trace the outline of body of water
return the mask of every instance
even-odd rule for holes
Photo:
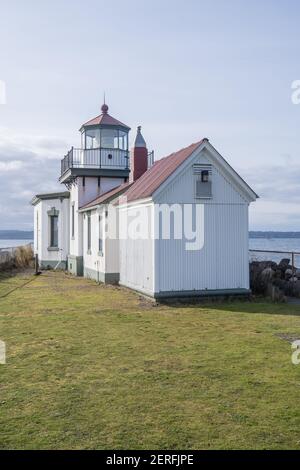
[[[289,252],[293,251],[300,252],[300,238],[249,238],[249,249],[255,249],[264,250]],[[251,253],[251,259],[255,258],[261,260],[270,260],[278,262],[284,257],[289,257],[288,255],[271,253]],[[33,242],[32,240],[20,240],[0,239],[0,248],[23,246]],[[300,255],[295,255],[295,264],[300,267]]]
[[[23,246],[33,242],[33,240],[14,240],[4,239],[0,239],[0,248],[12,247]]]
[[[300,238],[249,238],[249,249],[254,249],[275,251],[300,252]],[[251,259],[255,258],[259,260],[270,260],[278,262],[283,258],[291,258],[291,256],[283,254],[267,253],[251,253]],[[295,255],[295,262],[296,266],[300,267],[300,255]]]

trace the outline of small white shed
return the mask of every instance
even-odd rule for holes
[[[133,238],[130,233],[120,239],[120,284],[157,298],[179,296],[230,294],[241,294],[249,292],[248,227],[248,205],[258,197],[255,193],[214,148],[206,138],[200,142],[158,161],[125,192],[126,201],[120,204],[120,227],[126,222],[129,227],[130,220],[138,217],[140,226],[148,228],[150,236],[143,235]],[[165,232],[169,223],[170,236]],[[182,228],[182,236],[175,231]],[[195,249],[190,249],[193,244]]]

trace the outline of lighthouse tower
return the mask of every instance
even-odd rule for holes
[[[88,202],[128,180],[130,171],[129,164],[128,137],[129,127],[108,114],[109,107],[104,103],[101,108],[101,114],[82,125],[80,129],[81,137],[81,148],[72,147],[61,162],[61,174],[59,181],[67,186],[70,192],[70,233],[68,263],[69,271],[77,275],[83,275],[83,250],[82,246],[83,216],[78,210]]]

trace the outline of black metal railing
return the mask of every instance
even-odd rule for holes
[[[300,268],[300,252],[292,251],[271,250],[255,249],[249,249],[250,261],[274,261],[278,263],[282,259],[284,255],[289,257],[289,260],[291,263],[293,274],[298,265]]]
[[[74,168],[89,168],[94,169],[98,168],[109,169],[129,169],[129,156],[127,150],[103,148],[91,149],[76,149],[72,147],[62,160],[61,163],[61,176],[69,169]]]

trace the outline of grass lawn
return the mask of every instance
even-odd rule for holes
[[[0,365],[0,448],[46,449],[190,449],[213,448],[225,449],[300,448],[300,366],[292,365],[290,343],[279,338],[278,334],[287,333],[300,336],[300,306],[253,302],[238,302],[188,306],[155,306],[134,293],[121,288],[98,285],[94,282],[60,273],[47,272],[36,278],[29,274],[0,278],[0,338],[7,343],[7,365]]]

